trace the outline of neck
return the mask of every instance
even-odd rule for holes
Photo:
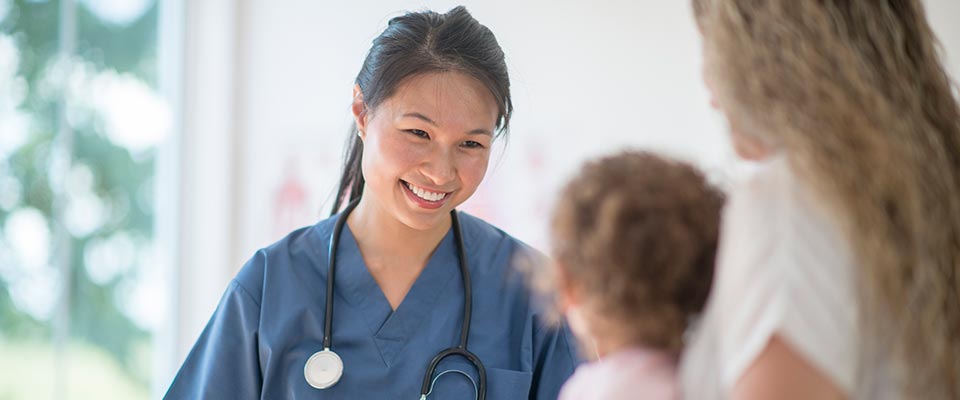
[[[638,347],[632,341],[621,338],[617,338],[608,334],[601,339],[599,338],[595,339],[596,350],[598,357],[603,358],[611,354],[633,347]]]
[[[427,229],[415,229],[405,224],[385,209],[370,196],[363,196],[357,206],[347,219],[347,223],[356,240],[365,259],[370,260],[388,258],[398,260],[409,260],[422,267],[450,229],[451,223],[449,218],[445,219],[443,223]],[[410,265],[410,263],[401,263],[400,265]]]
[[[588,338],[583,338],[582,342],[586,341],[587,350],[591,352],[596,351],[596,356],[601,359],[609,355],[629,348],[642,347],[642,343],[637,343],[635,339],[625,330],[615,323],[608,323],[602,319],[589,314],[586,318],[588,324],[587,331]],[[597,335],[593,332],[602,332],[602,335]]]

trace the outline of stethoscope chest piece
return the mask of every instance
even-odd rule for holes
[[[315,353],[309,358],[304,367],[304,376],[309,385],[317,389],[324,389],[334,386],[340,379],[344,369],[341,358],[334,352],[327,349]]]

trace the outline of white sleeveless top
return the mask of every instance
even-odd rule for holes
[[[753,174],[730,194],[723,216],[722,230],[712,291],[703,316],[695,329],[688,333],[688,341],[681,364],[681,379],[685,398],[703,400],[728,398],[735,384],[775,334],[828,377],[851,398],[878,398],[877,393],[891,393],[885,390],[863,390],[864,381],[858,377],[859,343],[856,271],[850,246],[839,225],[812,195],[812,191],[795,177],[785,156],[780,155],[763,162]]]

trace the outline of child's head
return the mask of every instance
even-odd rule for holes
[[[600,335],[617,336],[604,338],[618,342],[617,346],[640,345],[679,354],[689,318],[703,308],[711,284],[723,198],[722,193],[708,184],[703,175],[690,165],[643,152],[627,151],[587,163],[579,174],[565,186],[552,215],[551,232],[560,307],[568,316],[576,334],[600,339]]]

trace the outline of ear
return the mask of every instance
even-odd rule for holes
[[[566,269],[559,262],[555,262],[550,265],[554,268],[554,272],[556,286],[558,307],[561,312],[566,313],[569,308],[579,305],[579,296],[577,288]]]
[[[351,107],[351,110],[355,120],[356,125],[359,131],[359,134],[362,140],[365,140],[367,124],[367,117],[368,115],[366,105],[364,101],[363,94],[358,84],[353,87],[353,99]]]

